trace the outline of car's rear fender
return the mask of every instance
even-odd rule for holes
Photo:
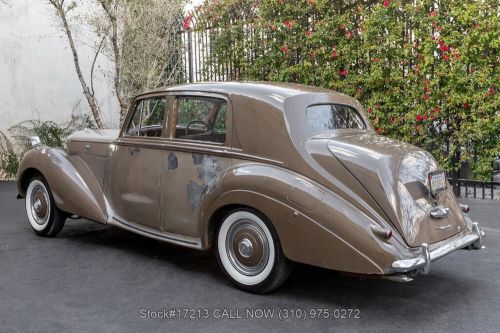
[[[97,222],[106,223],[108,215],[106,201],[101,187],[89,168],[83,160],[76,155],[69,155],[61,149],[39,146],[26,152],[20,164],[17,175],[17,182],[19,197],[25,197],[27,186],[31,177],[37,174],[41,174],[45,179],[49,186],[54,198],[57,207],[65,212],[93,220]]]
[[[224,178],[222,193],[203,214],[205,217],[202,240],[206,247],[210,246],[212,235],[209,226],[209,218],[223,207],[245,206],[254,208],[269,218],[277,232],[285,255],[291,260],[337,270],[366,274],[382,274],[390,272],[390,264],[400,256],[401,243],[395,239],[383,240],[371,229],[378,225],[353,205],[336,194],[286,169],[262,164],[243,164],[230,169]]]

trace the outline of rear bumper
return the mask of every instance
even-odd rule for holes
[[[472,224],[472,232],[468,234],[453,238],[440,244],[437,246],[432,248],[427,244],[424,243],[420,248],[420,253],[416,258],[397,260],[392,263],[392,269],[394,273],[405,273],[415,271],[424,274],[428,274],[432,262],[437,260],[449,254],[450,253],[460,249],[467,248],[478,250],[484,248],[483,241],[485,234],[479,227],[477,221]]]

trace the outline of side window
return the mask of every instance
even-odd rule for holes
[[[226,127],[227,107],[227,103],[224,102],[224,103],[220,105],[218,111],[216,115],[214,129],[214,133],[226,133]]]
[[[136,136],[159,137],[162,135],[163,121],[165,111],[166,101],[165,97],[154,97],[142,100],[137,103],[134,109],[133,114],[126,132],[126,136]]]
[[[178,100],[176,129],[175,137],[180,139],[204,141],[218,143],[225,143],[226,139],[226,128],[227,102],[223,99],[200,97],[179,97]]]
[[[143,102],[142,100],[135,104],[134,111],[133,109],[133,114],[126,132],[127,137],[128,136],[139,136],[140,128],[140,120]]]

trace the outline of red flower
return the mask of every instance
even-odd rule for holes
[[[441,112],[441,109],[440,108],[436,106],[433,110],[433,113],[437,113]]]
[[[377,128],[376,130],[377,134],[381,135],[380,134],[382,133],[382,129],[381,128]]]
[[[290,29],[292,28],[292,24],[291,21],[288,20],[284,22],[284,24],[286,27],[286,28]]]
[[[306,36],[312,36],[313,32],[309,30],[305,32]]]
[[[438,13],[435,11],[430,11],[429,14],[429,16],[434,17],[436,17]]]
[[[419,122],[422,121],[422,116],[421,115],[417,115],[415,119],[417,119],[415,120]]]
[[[191,15],[188,15],[184,21],[183,24],[183,30],[188,30],[189,28],[189,27],[192,17]]]
[[[368,108],[367,111],[369,113],[370,113],[374,110],[372,108]]]
[[[353,34],[351,31],[350,31],[346,33],[346,37],[348,38],[352,38]]]
[[[391,119],[391,122],[394,124],[398,123],[397,122],[397,117],[393,116]]]
[[[335,57],[336,59],[338,55],[336,50],[334,48],[331,53],[331,58],[335,59]]]
[[[348,70],[344,69],[342,69],[339,71],[339,75],[344,76],[348,75]]]
[[[307,4],[311,5],[314,4],[314,0],[307,0]]]
[[[469,104],[466,102],[464,102],[463,105],[464,109],[469,109]]]
[[[419,131],[420,128],[419,125],[416,125],[415,127],[416,131]]]
[[[445,52],[449,50],[449,48],[446,44],[442,43],[444,44],[440,44],[440,48],[442,52]]]
[[[429,95],[425,94],[423,97],[424,100],[428,100],[429,99]]]
[[[284,53],[287,53],[288,49],[286,46],[283,46],[283,48],[282,46],[280,50]]]
[[[428,115],[426,113],[423,117],[424,120],[427,120],[428,119]]]
[[[386,0],[383,2],[383,6],[387,8],[391,2],[393,0]]]
[[[442,57],[444,61],[448,61],[449,59],[449,55],[445,54],[443,54]]]
[[[458,59],[461,57],[461,54],[458,52],[455,53],[455,58]]]
[[[494,95],[495,93],[494,88],[492,87],[490,87],[489,91],[490,95]]]

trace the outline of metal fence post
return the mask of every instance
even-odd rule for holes
[[[189,74],[188,79],[189,77],[189,83],[193,83],[194,81],[194,76],[193,62],[192,43],[192,34],[191,30],[188,30],[188,56],[187,54],[188,60],[188,66]]]

